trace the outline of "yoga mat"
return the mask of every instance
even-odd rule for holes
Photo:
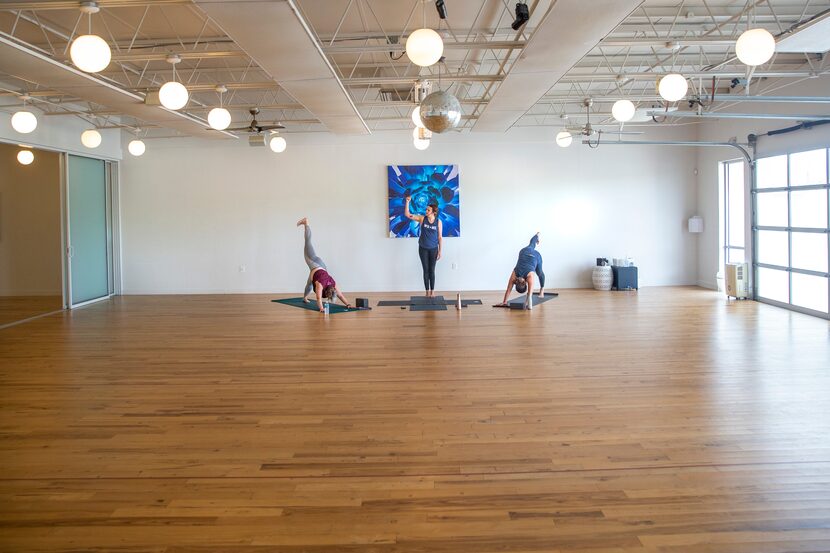
[[[495,307],[518,309],[524,309],[525,296],[520,296],[520,297],[509,301],[507,306],[497,304],[492,307]],[[535,306],[557,297],[560,294],[546,292],[543,298],[539,298],[537,294],[533,294],[532,297],[533,306]]]
[[[447,306],[444,304],[411,304],[410,307],[410,311],[447,311]]]
[[[270,301],[294,307],[297,307],[314,311],[319,311],[316,300],[312,300],[307,303],[303,302],[302,297],[295,297],[297,298],[275,299]],[[330,303],[329,306],[329,314],[364,310],[362,309],[354,308],[350,309],[338,304]]]

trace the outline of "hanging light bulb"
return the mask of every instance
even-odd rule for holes
[[[144,154],[146,149],[145,143],[139,139],[135,139],[128,143],[128,149],[129,153],[136,157],[138,157]]]
[[[745,31],[737,40],[735,48],[738,59],[743,63],[749,66],[756,66],[764,64],[771,59],[775,51],[776,42],[774,37],[768,30],[761,28],[756,28]]]
[[[557,145],[563,148],[570,146],[573,140],[571,133],[566,130],[563,130],[557,133],[555,140]]]
[[[84,131],[81,135],[81,141],[84,146],[91,149],[97,148],[101,144],[102,140],[102,136],[97,130],[93,129],[89,129]]]
[[[231,122],[231,115],[227,109],[220,107],[218,107],[211,110],[208,115],[208,121],[211,127],[216,130],[224,130],[228,128]]]
[[[420,116],[420,105],[416,105],[413,110],[411,114],[411,119],[413,123],[414,123],[416,127],[425,128],[422,120]]]
[[[14,113],[11,119],[11,124],[14,130],[25,135],[32,132],[37,128],[37,118],[33,113],[24,110]]]
[[[285,139],[278,135],[274,135],[269,142],[269,146],[272,151],[276,153],[280,153],[284,152],[287,147],[287,143]]]
[[[424,150],[428,148],[430,144],[430,140],[432,136],[432,132],[426,128],[420,127],[416,127],[413,131],[413,144],[417,150]]]
[[[423,67],[427,67],[432,65],[439,61],[443,53],[444,46],[443,41],[437,32],[428,28],[422,28],[411,33],[407,38],[405,47],[406,53],[410,60],[416,65]]]
[[[430,140],[423,140],[416,138],[413,140],[413,144],[416,149],[421,151],[425,150],[429,147],[430,143]]]
[[[214,88],[219,93],[220,99],[220,106],[211,110],[208,115],[208,120],[210,127],[216,130],[224,130],[228,128],[232,120],[231,115],[228,110],[222,107],[222,103],[223,93],[227,91],[227,88],[223,85],[219,85]]]
[[[189,94],[185,86],[176,81],[175,65],[181,61],[181,58],[175,54],[167,55],[166,61],[173,65],[173,80],[166,83],[159,89],[159,100],[164,107],[171,110],[178,110],[184,107],[187,103],[189,98]]]
[[[659,80],[658,91],[661,97],[668,102],[672,102],[680,100],[685,96],[688,90],[688,81],[680,74],[676,73],[672,73],[666,75]]]
[[[106,41],[99,36],[92,34],[91,27],[91,15],[100,11],[97,2],[81,2],[81,12],[89,15],[89,34],[79,36],[73,40],[70,49],[70,57],[74,65],[83,71],[92,73],[96,73],[105,69],[109,64],[111,60],[111,50]]]
[[[25,165],[30,165],[34,160],[34,156],[32,150],[20,150],[17,154],[17,159],[20,164]]]
[[[615,119],[620,122],[625,122],[629,121],[634,117],[636,109],[633,103],[628,100],[624,99],[616,101],[612,107],[612,114]]]

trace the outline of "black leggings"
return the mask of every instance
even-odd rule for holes
[[[423,277],[425,290],[429,291],[434,290],[435,284],[435,269],[438,253],[438,249],[427,249],[419,246],[419,255],[423,270]]]

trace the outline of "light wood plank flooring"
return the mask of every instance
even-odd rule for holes
[[[623,292],[561,290],[561,296],[529,312],[490,308],[498,293],[474,294],[488,305],[444,312],[413,312],[376,307],[371,312],[324,315],[268,302],[273,296],[137,296],[120,298],[0,330],[0,550],[12,552],[62,551],[191,552],[553,553],[571,551],[602,553],[830,552],[830,322],[752,302],[730,302],[714,292],[682,287]],[[373,294],[371,300],[404,298],[404,294]]]

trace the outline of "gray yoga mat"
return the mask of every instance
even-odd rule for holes
[[[509,301],[507,306],[495,304],[493,307],[497,307],[515,309],[524,309],[525,297],[524,295]],[[538,297],[538,294],[532,294],[532,300],[533,306],[535,306],[555,298],[560,294],[556,293],[552,293],[546,292],[542,298]]]

